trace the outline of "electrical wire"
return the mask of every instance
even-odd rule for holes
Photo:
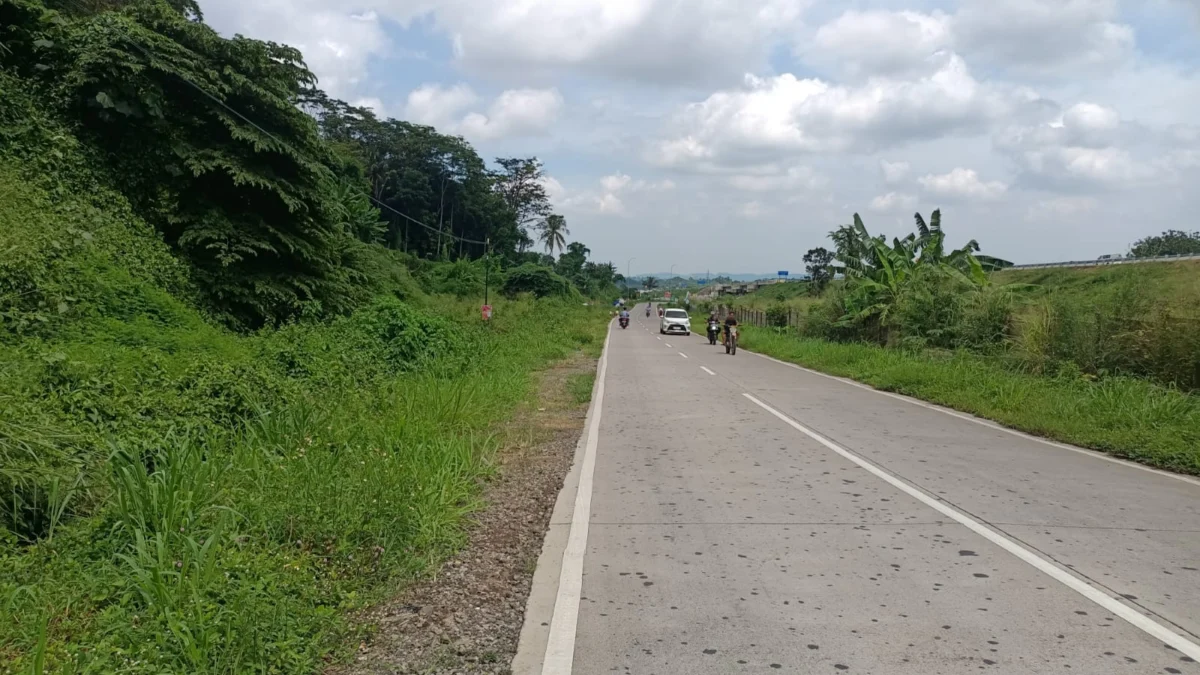
[[[225,102],[202,87],[183,74],[173,73],[185,82],[205,96],[256,129],[281,146],[289,146],[273,134],[230,106]],[[377,199],[368,192],[364,194],[371,202],[388,211],[439,235],[448,237],[452,240],[489,247],[491,243],[458,236],[427,224],[400,211]],[[125,40],[143,54],[152,64],[154,59],[153,55],[141,45],[132,40]]]

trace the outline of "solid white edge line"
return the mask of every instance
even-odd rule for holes
[[[686,359],[689,358],[687,355],[681,352],[678,352],[680,356]]]
[[[745,397],[797,430],[921,502],[962,525],[991,542],[1139,629],[1193,659],[1200,660],[1200,646],[1073,575],[975,519],[924,492],[799,423],[748,393],[742,393]]]
[[[572,671],[582,583],[583,563],[587,543],[594,475],[606,376],[610,332],[604,343],[594,395],[594,401],[580,473],[572,519],[567,542],[563,555],[557,594],[541,671],[543,675],[569,675]]]
[[[770,361],[815,375],[938,412],[1025,439],[1119,465],[1171,478],[1195,485],[1200,486],[1200,479],[1155,468],[1107,455],[1101,452],[1078,447],[1044,438],[1004,426],[998,423],[908,396],[878,389],[851,379],[828,374],[746,349],[748,353]]]
[[[715,377],[715,372],[704,366],[699,367],[704,371],[710,375],[714,375]]]

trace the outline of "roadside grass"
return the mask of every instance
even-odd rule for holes
[[[1055,376],[1029,374],[1008,367],[998,360],[963,352],[904,351],[857,343],[836,343],[747,326],[741,334],[745,348],[820,371],[853,379],[879,389],[908,395],[986,418],[1029,433],[1106,452],[1114,456],[1181,473],[1200,474],[1200,397],[1138,379],[1112,376],[1093,382],[1074,373]]]
[[[214,350],[174,350],[175,334],[146,328],[131,343],[126,328],[88,324],[86,335],[73,341],[6,347],[8,385],[0,395],[0,454],[6,458],[3,477],[19,494],[0,538],[0,673],[55,672],[185,673],[320,672],[357,630],[344,617],[436,564],[463,543],[463,517],[477,507],[481,482],[492,472],[505,421],[529,395],[536,370],[601,342],[607,314],[560,301],[497,300],[493,324],[479,326],[476,303],[435,299],[429,303],[446,320],[386,303],[333,326],[294,327],[269,335],[242,337],[212,329]]]
[[[568,382],[568,388],[572,397],[577,404],[581,404],[590,402],[595,381],[595,373],[582,373],[571,376]]]

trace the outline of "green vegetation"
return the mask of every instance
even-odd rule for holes
[[[1200,475],[1200,399],[1134,378],[1110,377],[1095,383],[1066,370],[1050,377],[1016,371],[995,360],[965,352],[907,351],[860,343],[838,343],[783,334],[772,330],[746,327],[741,334],[742,345],[750,349],[811,368],[864,382],[880,389],[909,395],[984,417],[1027,432],[1104,451],[1117,456],[1176,471]]]
[[[1013,427],[1177,471],[1200,474],[1200,399],[1193,393],[1200,388],[1200,264],[1192,262],[1008,271],[1006,262],[977,255],[975,242],[946,254],[939,215],[936,211],[927,226],[918,213],[916,234],[888,243],[869,234],[860,219],[831,233],[845,280],[832,282],[818,300],[769,285],[733,302],[733,306],[771,328],[746,328],[743,343],[747,348],[994,419]]]
[[[571,376],[568,382],[568,388],[576,403],[581,404],[589,402],[591,400],[595,379],[595,373],[582,373]]]
[[[344,617],[435,563],[462,542],[461,520],[474,507],[502,440],[497,430],[531,390],[532,371],[582,350],[594,355],[609,316],[584,306],[581,296],[616,297],[619,278],[611,264],[589,261],[586,247],[573,241],[559,259],[526,250],[549,222],[564,236],[566,223],[550,212],[536,158],[501,159],[492,171],[465,141],[331,100],[318,90],[295,49],[245,38],[223,39],[205,25],[191,1],[118,0],[101,3],[0,0],[0,412],[0,672],[297,673],[322,671],[356,630]],[[486,283],[492,291],[495,319],[482,326],[478,314]]]
[[[1200,231],[1190,233],[1176,230],[1168,230],[1159,235],[1147,237],[1136,242],[1131,247],[1131,256],[1136,258],[1172,255],[1193,255],[1200,254]]]

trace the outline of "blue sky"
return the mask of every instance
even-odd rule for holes
[[[913,211],[940,207],[953,239],[977,238],[987,252],[1025,262],[1085,258],[1122,251],[1135,239],[1172,227],[1194,227],[1200,196],[1190,188],[1200,176],[1200,0],[1004,0],[836,2],[827,0],[502,0],[201,0],[209,22],[220,30],[298,45],[330,94],[466,137],[483,156],[536,155],[546,163],[548,186],[574,237],[590,246],[594,255],[645,270],[799,270],[801,255],[857,210],[871,229],[897,235],[908,231]]]

